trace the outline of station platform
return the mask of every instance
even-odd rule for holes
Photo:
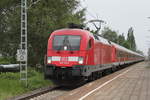
[[[136,64],[135,64],[125,68],[121,70],[106,76],[101,78],[97,80],[87,84],[68,93],[58,97],[54,99],[59,100],[150,100],[150,66],[148,62],[141,62]]]

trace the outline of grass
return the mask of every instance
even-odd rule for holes
[[[0,64],[10,64],[10,58],[4,58],[0,57]]]
[[[50,85],[52,85],[52,82],[48,80],[44,80],[43,75],[41,72],[38,72],[32,69],[30,69],[30,71],[28,73],[28,87],[26,87],[22,84],[21,83],[19,79],[20,78],[20,74],[18,73],[13,73],[9,72],[5,73],[0,73],[0,100],[4,100],[14,96],[22,94],[36,89],[39,88]]]

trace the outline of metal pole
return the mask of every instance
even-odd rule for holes
[[[25,80],[25,84],[27,87],[27,57],[28,59],[27,55],[28,57],[27,46],[27,0],[21,0],[21,44],[20,48],[21,46],[20,52],[21,56],[20,57],[20,80],[24,83]]]

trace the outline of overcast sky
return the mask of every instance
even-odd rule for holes
[[[119,35],[120,34],[124,33],[125,37],[127,34],[127,32],[130,27],[133,27],[137,46],[138,49],[144,52],[145,55],[146,53],[147,55],[148,47],[150,47],[150,31],[147,30],[150,30],[150,19],[146,18],[149,17],[150,17],[150,0],[81,0],[81,4],[82,6],[87,8],[87,20],[93,19],[97,17],[106,21],[107,23],[107,24],[103,26],[109,26],[110,28],[114,30],[119,31]],[[148,42],[149,40],[149,44]]]

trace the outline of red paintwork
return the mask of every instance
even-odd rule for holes
[[[93,57],[91,56],[94,56],[90,54],[92,54],[91,52],[87,52],[86,47],[87,49],[87,45],[84,44],[87,44],[89,39],[93,37],[91,33],[91,36],[90,33],[87,31],[79,29],[61,29],[63,30],[59,30],[52,33],[48,41],[48,44],[47,57],[54,56],[58,56],[65,57],[72,56],[83,57],[84,59],[84,64],[95,64],[91,61],[92,62],[88,62],[93,59]],[[69,51],[60,51],[59,53],[55,50],[52,49],[52,41],[55,35],[80,35],[81,37],[80,47],[80,51],[73,51],[73,53],[72,53]],[[74,65],[80,65],[76,62],[68,62],[67,64],[63,64],[59,62],[53,62],[51,63],[57,66],[61,66],[72,67]],[[89,57],[88,59],[89,61],[86,61],[86,57],[88,56]]]
[[[92,34],[88,31],[79,29],[61,29],[63,30],[58,30],[53,32],[50,37],[48,41],[47,57],[56,56],[66,57],[71,56],[83,57],[84,59],[84,63],[82,65],[94,65],[107,64],[116,63],[114,62],[128,61],[138,59],[136,56],[136,58],[132,58],[126,55],[134,55],[132,54],[127,53],[127,51],[124,51],[119,48],[118,48],[113,45],[109,44],[105,44],[100,41],[96,40],[95,39]],[[81,36],[80,49],[79,51],[73,51],[73,53],[72,53],[69,51],[62,51],[58,52],[52,49],[52,42],[55,35],[79,35]],[[65,63],[61,63],[60,61],[54,61],[50,64],[52,64],[58,67],[72,67],[74,65],[81,65],[76,62],[67,62],[67,60],[65,60]],[[91,38],[92,43],[92,47],[88,50],[87,51],[87,46],[88,42]],[[119,52],[121,51],[123,55],[121,58],[117,56],[117,52]]]

